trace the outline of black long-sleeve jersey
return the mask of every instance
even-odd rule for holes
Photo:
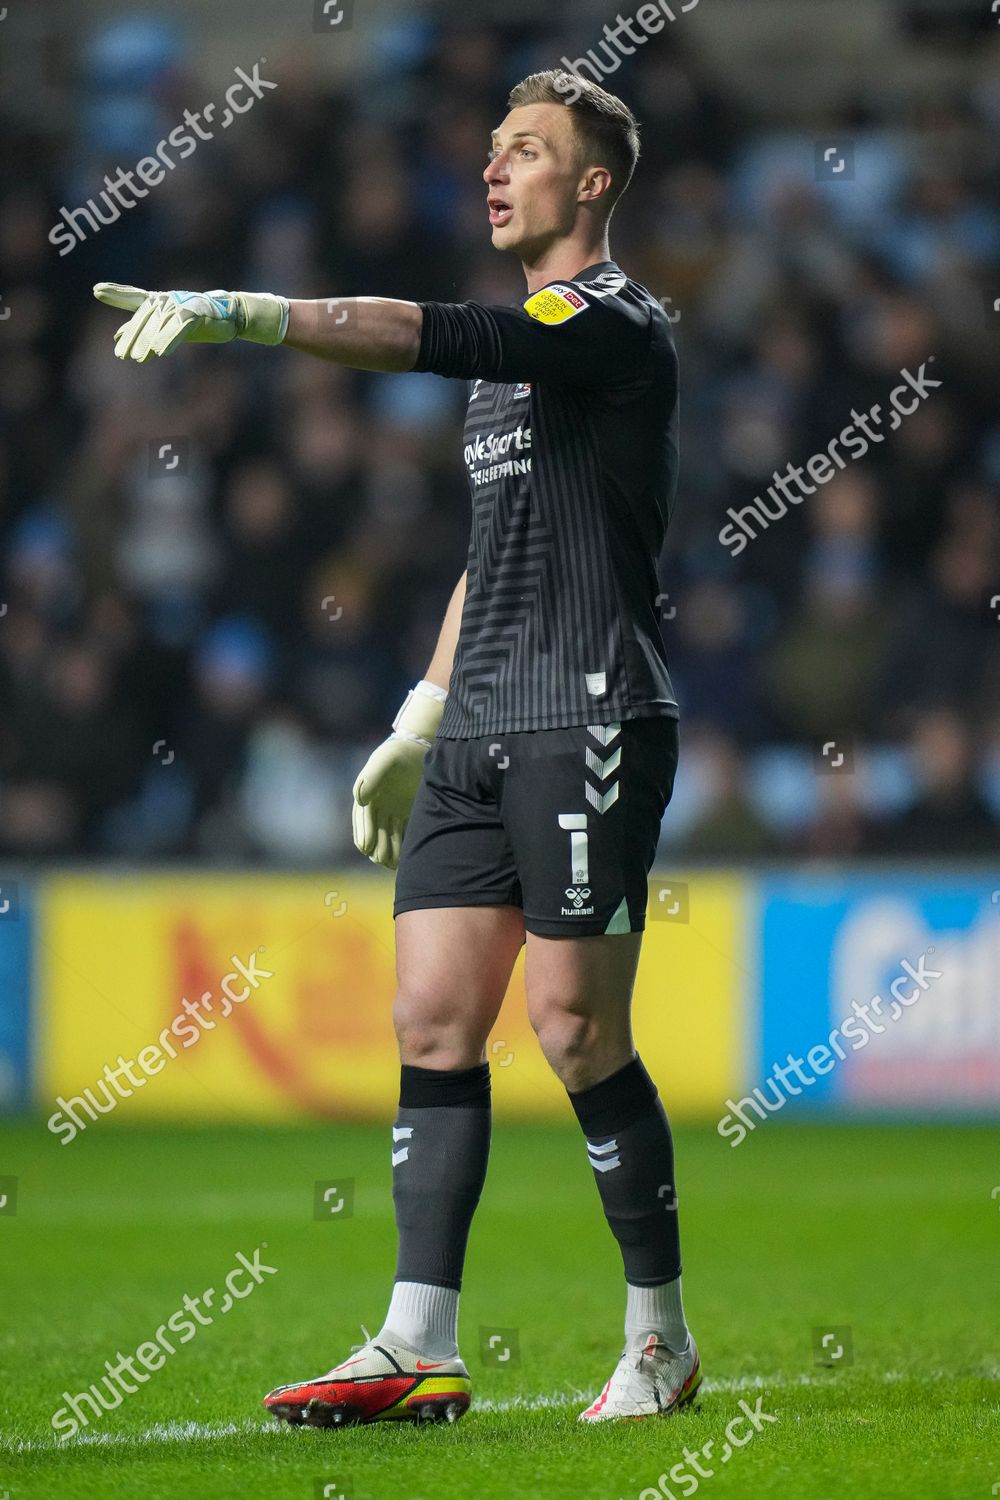
[[[423,324],[416,369],[472,381],[463,439],[473,507],[465,599],[448,696],[437,734],[448,738],[678,715],[658,622],[656,565],[673,504],[677,473],[677,362],[670,321],[650,292],[608,261],[589,266],[570,281],[553,281],[516,306],[422,302]]]

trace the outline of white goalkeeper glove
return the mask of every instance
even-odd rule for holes
[[[182,343],[226,343],[238,337],[267,345],[281,344],[287,330],[289,308],[288,299],[274,294],[216,291],[198,293],[187,291],[149,292],[141,288],[115,283],[98,283],[93,287],[95,298],[110,306],[130,311],[133,315],[115,333],[115,353],[118,358],[145,362],[151,355],[166,356]]]
[[[393,734],[375,749],[355,781],[352,820],[355,846],[375,863],[391,869],[397,869],[404,832],[423,771],[423,763],[443,714],[447,692],[426,680],[421,680],[407,695],[393,722]]]

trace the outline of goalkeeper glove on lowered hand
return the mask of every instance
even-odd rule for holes
[[[393,734],[375,749],[355,781],[352,820],[355,846],[375,863],[391,869],[397,869],[403,837],[410,812],[423,772],[423,764],[443,714],[447,693],[435,684],[422,679],[408,694],[393,722]]]
[[[287,330],[289,303],[285,297],[267,293],[228,292],[219,290],[201,293],[182,291],[151,292],[129,285],[100,282],[93,287],[95,297],[105,304],[133,313],[115,334],[115,353],[118,358],[144,362],[152,356],[168,355],[182,343],[226,343],[238,337],[267,345],[281,344]]]

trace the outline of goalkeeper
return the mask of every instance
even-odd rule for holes
[[[522,945],[528,1018],[580,1124],[599,1201],[622,1256],[625,1284],[625,1350],[581,1421],[666,1416],[692,1399],[701,1378],[699,1354],[685,1320],[672,1135],[659,1095],[632,1042],[630,1009],[653,861],[678,758],[678,714],[657,617],[657,560],[673,505],[677,473],[677,363],[670,322],[657,300],[610,259],[607,223],[639,157],[637,122],[623,103],[586,79],[553,71],[533,75],[513,89],[483,172],[493,246],[519,257],[528,287],[521,306],[360,298],[305,302],[267,293],[155,291],[102,282],[95,295],[129,314],[115,336],[117,357],[141,363],[192,342],[280,344],[367,371],[428,372],[469,382],[463,449],[473,508],[467,569],[452,598],[433,660],[355,783],[354,839],[371,860],[397,869],[394,898],[397,989],[392,1013],[401,1056],[399,1109],[392,1133],[393,1196],[399,1241],[394,1287],[381,1331],[327,1373],[276,1388],[264,1403],[279,1419],[316,1425],[461,1416],[471,1401],[471,1380],[458,1351],[458,1306],[468,1235],[488,1167],[492,1087],[486,1049]],[[553,1278],[550,1295],[574,1318],[569,1292]]]

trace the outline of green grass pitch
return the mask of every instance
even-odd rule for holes
[[[471,1413],[452,1427],[375,1426],[335,1432],[278,1427],[258,1404],[271,1386],[322,1372],[380,1324],[394,1261],[387,1129],[353,1125],[274,1130],[122,1129],[103,1119],[67,1148],[35,1123],[0,1131],[0,1177],[18,1177],[17,1213],[0,1215],[0,1495],[15,1500],[109,1496],[290,1500],[343,1495],[348,1500],[564,1500],[650,1500],[660,1475],[676,1497],[694,1493],[695,1473],[683,1456],[714,1443],[696,1487],[715,1500],[960,1497],[1000,1495],[1000,1194],[996,1128],[969,1126],[844,1126],[767,1122],[735,1152],[710,1129],[678,1131],[687,1314],[703,1353],[706,1380],[694,1408],[665,1420],[584,1427],[575,1415],[605,1382],[620,1351],[622,1298],[618,1250],[607,1231],[577,1130],[497,1122],[487,1188],[473,1232],[462,1304],[462,1348],[476,1387]],[[105,1374],[104,1362],[135,1351],[182,1303],[223,1282],[237,1255],[260,1247],[275,1273],[185,1343],[141,1387],[64,1446],[56,1441],[49,1419],[65,1398]],[[718,1465],[727,1422],[756,1400],[775,1420]],[[354,1179],[353,1214],[322,1222],[312,1216],[316,1181]],[[519,1359],[487,1367],[480,1356],[480,1328],[517,1329]],[[813,1330],[850,1328],[852,1351],[831,1366],[816,1365]]]

